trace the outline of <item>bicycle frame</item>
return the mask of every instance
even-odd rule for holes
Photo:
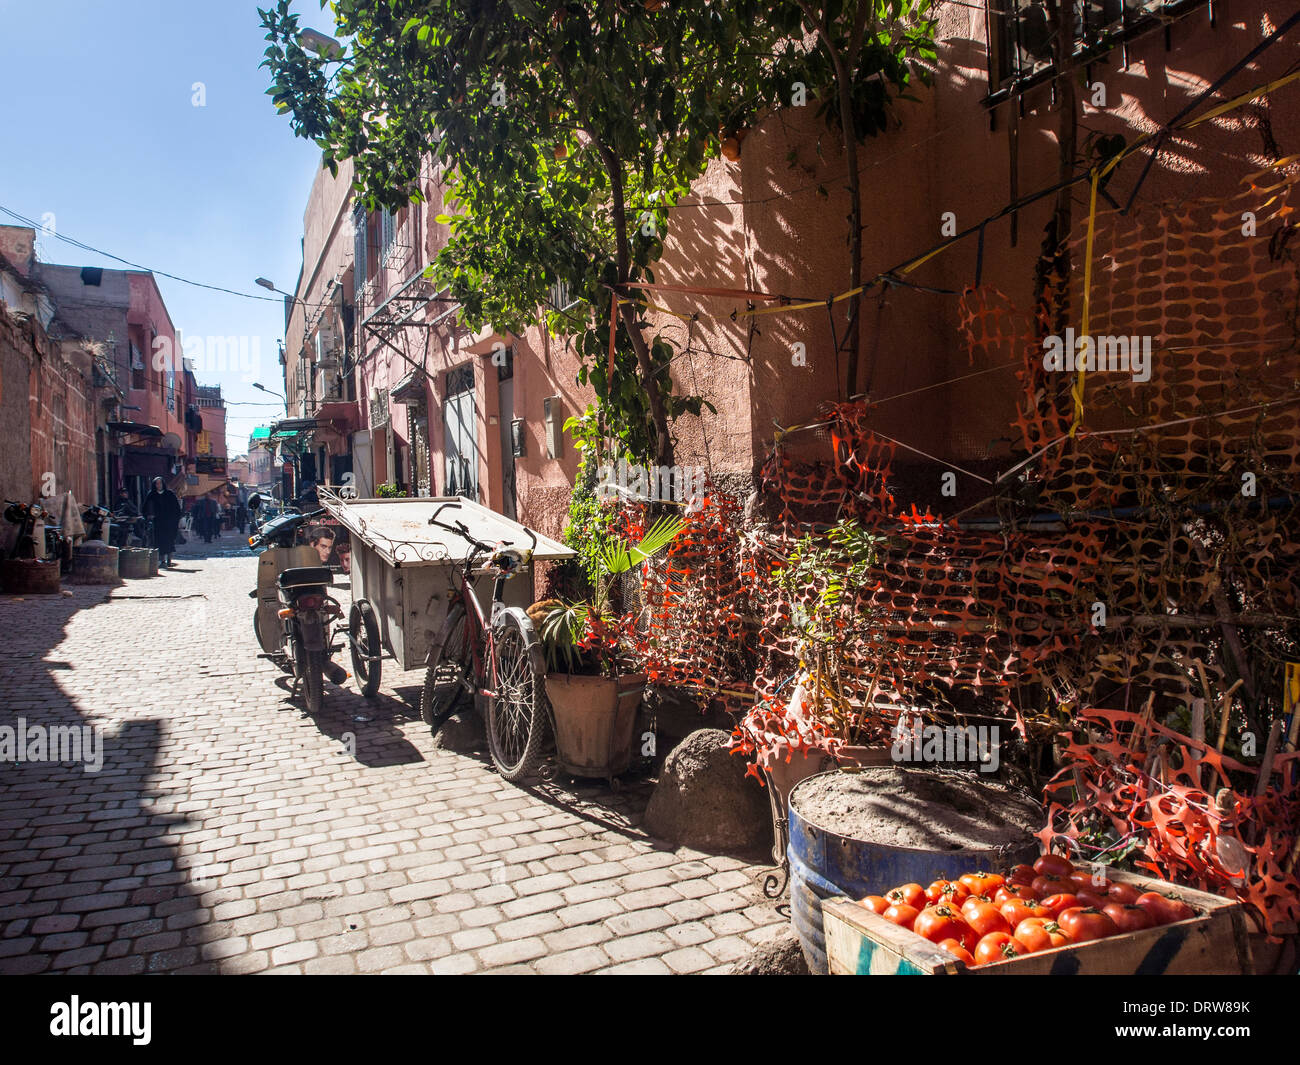
[[[492,621],[485,617],[472,583],[474,556],[472,552],[463,569],[456,570],[457,595],[465,612],[466,620],[462,649],[462,660],[468,651],[475,691],[489,697],[494,697],[497,682]],[[495,576],[491,603],[493,620],[502,605],[502,595],[505,576]],[[484,657],[489,667],[484,669]]]

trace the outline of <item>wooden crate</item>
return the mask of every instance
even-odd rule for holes
[[[972,968],[921,936],[892,923],[849,899],[834,899],[823,902],[823,917],[829,969],[832,975],[1126,975],[1131,974],[1226,975],[1253,974],[1246,916],[1239,902],[1119,870],[1107,872],[1111,880],[1130,883],[1141,890],[1175,893],[1196,911],[1198,916],[1176,923],[1044,951]]]

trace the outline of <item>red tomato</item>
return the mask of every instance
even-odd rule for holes
[[[925,895],[927,901],[932,905],[941,902],[947,902],[957,907],[970,894],[965,887],[954,881],[940,879],[934,881],[926,888]]]
[[[1020,864],[1013,867],[1007,875],[1006,879],[1008,883],[1014,883],[1026,885],[1030,885],[1037,874],[1032,865]]]
[[[1079,887],[1076,893],[1079,904],[1084,907],[1102,909],[1112,901],[1106,891],[1089,887]]]
[[[1157,892],[1148,892],[1139,896],[1135,904],[1148,911],[1158,926],[1194,917],[1196,913],[1190,906],[1178,899],[1167,896]]]
[[[1155,926],[1154,917],[1145,909],[1139,906],[1112,901],[1104,906],[1103,910],[1112,920],[1121,933],[1126,933]]]
[[[1039,898],[1030,885],[1011,883],[1006,883],[997,889],[993,896],[993,901],[999,905],[1015,899],[1034,901]]]
[[[993,932],[981,938],[974,951],[975,965],[982,965],[1001,961],[1028,953],[1027,948],[1006,932]]]
[[[1065,857],[1049,853],[1038,858],[1033,864],[1033,869],[1037,875],[1045,875],[1067,877],[1075,870],[1073,864]]]
[[[1042,900],[1042,905],[1050,912],[1053,917],[1057,916],[1062,912],[1067,909],[1079,906],[1079,901],[1075,895],[1067,892],[1049,896]]]
[[[1071,938],[1073,942],[1080,943],[1104,938],[1116,934],[1118,930],[1113,920],[1104,912],[1094,908],[1072,907],[1059,913],[1058,922],[1062,928]]]
[[[920,884],[909,883],[893,889],[885,893],[885,899],[892,905],[903,904],[920,909],[926,902],[925,890]]]
[[[1023,921],[1015,929],[1014,938],[1021,943],[1031,952],[1036,952],[1066,945],[1072,941],[1056,921],[1034,916]]]
[[[1041,898],[1045,898],[1051,895],[1062,893],[1074,894],[1076,887],[1069,878],[1047,875],[1040,875],[1034,879],[1031,885],[1032,890]]]
[[[978,902],[963,909],[963,916],[966,922],[981,938],[995,932],[1009,933],[1012,927],[993,902]]]
[[[1136,887],[1127,883],[1112,881],[1107,891],[1108,896],[1111,901],[1123,904],[1135,904],[1141,893]]]
[[[1003,885],[1004,879],[1001,875],[981,871],[962,875],[959,879],[959,883],[966,887],[971,895],[992,895],[997,888]]]
[[[874,895],[869,895],[859,901],[859,904],[877,914],[883,914],[890,904],[882,896]]]
[[[1013,931],[1017,928],[1020,922],[1029,918],[1049,918],[1053,915],[1042,903],[1032,900],[1014,899],[1004,903],[999,907],[999,911]]]
[[[1088,890],[1105,897],[1111,882],[1103,875],[1099,875],[1083,870],[1078,870],[1069,875],[1068,879],[1074,884],[1077,894],[1079,889]]]
[[[935,943],[948,939],[955,939],[967,946],[973,945],[979,938],[955,908],[945,903],[923,909],[916,918],[912,927],[914,932]]]
[[[947,939],[937,944],[940,948],[947,951],[955,956],[969,966],[975,966],[974,958],[968,949],[955,939]]]
[[[985,895],[969,895],[962,903],[960,908],[964,918],[968,908],[980,903],[992,903],[992,897]]]
[[[919,914],[918,910],[913,906],[905,904],[893,904],[882,915],[885,919],[910,930]]]

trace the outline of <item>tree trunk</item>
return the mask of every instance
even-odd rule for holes
[[[638,323],[636,309],[628,303],[620,303],[619,311],[632,343],[643,386],[646,390],[656,437],[654,460],[661,468],[675,465],[674,452],[663,394],[655,374],[648,345]],[[620,287],[629,283],[631,270],[622,168],[612,151],[600,142],[595,141],[610,176],[613,201],[613,218],[616,241],[616,259],[617,279]],[[612,392],[613,381],[606,384]],[[611,298],[619,298],[616,292],[611,294]]]
[[[822,37],[834,65],[838,90],[841,125],[846,158],[850,205],[848,217],[850,266],[848,286],[849,290],[855,290],[861,285],[862,271],[862,234],[860,180],[858,142],[852,109],[851,89],[848,71],[842,58],[827,37]],[[859,369],[860,331],[859,323],[860,295],[849,296],[847,309],[848,319],[846,381],[846,397],[856,394]]]

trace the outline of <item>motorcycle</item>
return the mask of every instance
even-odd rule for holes
[[[7,500],[3,518],[18,527],[18,533],[9,551],[9,559],[45,557],[37,549],[37,523],[43,524],[45,509],[38,503],[26,504]],[[46,539],[42,531],[40,543],[45,544]]]
[[[86,537],[88,541],[103,541],[106,526],[111,529],[111,513],[108,508],[97,505],[89,505],[82,510],[81,519],[86,531]]]
[[[320,564],[319,553],[303,540],[308,525],[325,511],[318,510],[307,513],[285,513],[261,524],[248,539],[249,548],[259,554],[257,586],[249,595],[258,601],[254,616],[254,633],[264,654],[294,678],[294,695],[301,689],[309,714],[318,714],[323,698],[323,676],[340,685],[347,681],[350,673],[330,659],[342,646],[341,634],[342,606],[326,592],[334,580],[328,567]]]

